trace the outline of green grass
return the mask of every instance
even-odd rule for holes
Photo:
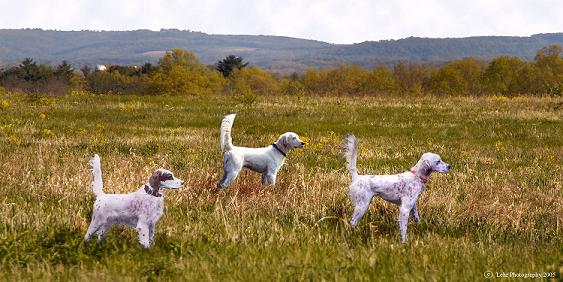
[[[562,219],[563,211],[563,100],[559,98],[321,98],[275,97],[259,98],[255,104],[245,105],[224,97],[41,97],[2,94],[0,98],[0,213],[0,280],[86,280],[276,280],[468,280],[484,279],[483,272],[557,272],[560,278],[563,261]],[[105,192],[124,193],[137,189],[157,167],[167,167],[188,183],[185,189],[165,194],[166,212],[158,225],[155,246],[149,250],[141,249],[132,230],[114,226],[103,243],[82,243],[89,222],[94,198],[89,188],[88,159],[95,153],[101,154]],[[375,198],[367,214],[353,231],[347,223],[352,211],[347,195],[349,177],[339,154],[342,137],[353,132],[360,140],[358,166],[361,173],[382,174],[402,172],[411,167],[423,152],[434,151],[454,167],[449,174],[433,175],[418,202],[422,223],[417,226],[409,222],[408,244],[400,244],[396,206]],[[234,144],[249,146],[267,146],[285,131],[295,131],[309,142],[305,149],[293,151],[279,174],[276,189],[261,186],[259,175],[245,171],[227,190],[217,191],[215,185],[221,175],[218,129],[223,115],[238,112],[233,131]]]

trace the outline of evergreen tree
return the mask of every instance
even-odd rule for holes
[[[229,55],[224,59],[218,62],[217,65],[216,70],[223,74],[224,77],[229,77],[233,71],[233,70],[237,69],[239,70],[247,66],[249,64],[247,63],[243,63],[243,59],[244,58],[233,55]]]
[[[66,80],[67,81],[71,78],[73,73],[73,69],[71,65],[65,60],[63,60],[56,68],[54,72],[55,77],[58,79]]]

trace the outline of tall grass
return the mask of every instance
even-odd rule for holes
[[[559,98],[366,98],[316,98],[270,97],[247,104],[225,97],[177,97],[99,96],[49,98],[3,94],[0,112],[0,239],[1,279],[171,280],[181,278],[193,280],[384,280],[399,279],[422,280],[472,280],[484,278],[483,272],[557,272],[560,277],[563,260],[562,221],[563,209],[563,100]],[[94,198],[89,188],[90,178],[87,162],[93,153],[101,154],[106,192],[123,193],[137,189],[157,167],[166,167],[188,183],[183,190],[165,193],[166,211],[158,225],[155,246],[148,251],[141,248],[133,231],[118,227],[112,228],[103,244],[81,242],[89,222]],[[449,174],[433,175],[418,201],[421,225],[409,224],[407,244],[400,244],[396,206],[375,198],[367,214],[353,231],[347,223],[352,211],[347,195],[348,176],[339,153],[341,140],[347,133],[354,133],[360,140],[358,167],[361,173],[382,174],[406,171],[426,150],[435,152],[454,167]],[[222,116],[232,112],[238,113],[233,130],[234,144],[249,146],[266,146],[284,131],[295,131],[309,143],[304,149],[293,151],[278,176],[277,186],[273,189],[259,185],[259,175],[244,171],[230,188],[217,192],[215,185],[221,175],[218,129]]]

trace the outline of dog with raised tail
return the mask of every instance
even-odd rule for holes
[[[399,206],[399,215],[398,222],[400,227],[401,237],[404,244],[407,240],[407,223],[410,214],[413,218],[417,225],[420,221],[416,203],[418,197],[424,189],[427,182],[432,172],[448,173],[451,167],[450,165],[442,161],[439,155],[432,153],[427,153],[423,154],[419,161],[408,171],[403,173],[392,175],[359,175],[356,167],[357,151],[358,141],[354,135],[349,135],[344,139],[343,151],[347,164],[347,168],[352,178],[352,182],[349,188],[349,195],[354,207],[354,211],[350,223],[352,227],[356,226],[360,218],[364,215],[368,208],[373,197],[378,196],[389,202]]]
[[[218,188],[226,188],[234,181],[243,167],[262,174],[261,182],[265,185],[275,186],[277,173],[284,163],[285,159],[292,149],[297,148],[302,148],[305,144],[295,132],[287,132],[283,134],[271,146],[260,148],[235,147],[232,142],[231,132],[236,114],[231,114],[224,117],[221,124],[220,133],[220,147],[222,152],[224,152],[223,161],[223,168],[224,172],[223,176],[217,185]]]
[[[138,240],[143,247],[148,248],[153,244],[154,240],[156,224],[162,215],[164,210],[163,189],[180,189],[183,185],[184,181],[175,177],[171,172],[165,169],[158,169],[151,175],[147,182],[136,191],[128,194],[107,194],[103,192],[103,187],[100,158],[97,154],[90,161],[93,177],[92,190],[96,198],[93,208],[92,220],[85,235],[84,240],[88,241],[93,235],[97,235],[99,242],[103,239],[107,231],[112,225],[119,224],[135,228],[138,234]]]

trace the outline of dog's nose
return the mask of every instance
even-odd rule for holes
[[[306,143],[305,142],[301,142],[301,145],[305,145]]]
[[[183,185],[184,185],[184,181],[180,181],[180,184]]]
[[[448,170],[451,169],[451,165],[448,164],[447,167]]]

